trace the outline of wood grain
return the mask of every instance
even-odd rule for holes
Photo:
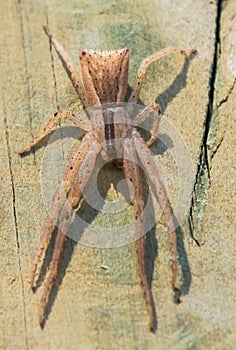
[[[9,0],[1,3],[1,126],[0,130],[1,184],[0,222],[2,242],[0,260],[1,271],[0,292],[0,349],[149,349],[235,349],[236,306],[235,291],[235,216],[235,167],[233,147],[235,147],[235,53],[235,7],[234,0],[223,2],[201,0],[173,1],[121,1],[91,2],[70,0],[66,2]],[[134,80],[137,69],[142,59],[154,52],[167,46],[173,46],[186,49],[196,47],[199,55],[187,63],[177,55],[165,59],[149,68],[141,96],[142,103],[147,104],[156,101],[162,106],[165,115],[182,136],[190,153],[197,181],[206,177],[198,177],[201,153],[206,145],[210,144],[209,163],[211,181],[195,188],[196,192],[192,214],[198,232],[194,232],[205,244],[199,248],[191,238],[187,213],[179,234],[180,256],[179,282],[183,293],[181,305],[174,305],[171,287],[170,254],[164,226],[160,223],[149,234],[148,247],[152,285],[158,324],[157,333],[151,334],[148,329],[148,319],[145,303],[139,283],[135,251],[133,244],[111,249],[94,248],[71,241],[67,246],[60,273],[47,313],[49,317],[42,331],[37,323],[37,309],[42,287],[34,295],[29,289],[29,278],[32,260],[46,213],[40,189],[40,170],[46,143],[22,159],[17,153],[36,133],[59,107],[65,109],[77,100],[76,94],[55,52],[50,50],[49,43],[42,29],[42,24],[48,24],[51,30],[77,63],[77,49],[111,50],[129,47],[131,51],[130,86]],[[92,235],[97,225],[114,225],[125,222],[132,213],[119,217],[104,218],[103,214],[95,215],[91,208],[87,208],[86,213]],[[104,173],[100,186],[104,188],[111,175],[115,180],[121,176],[114,171]],[[115,193],[111,187],[108,196],[114,197]],[[221,43],[221,50],[219,55],[217,40]],[[209,115],[209,103],[213,108]],[[157,162],[162,155],[156,154]]]

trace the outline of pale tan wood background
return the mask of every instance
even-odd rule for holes
[[[1,175],[1,214],[0,349],[235,349],[236,341],[235,210],[235,128],[236,23],[236,6],[234,0],[224,1],[190,0],[184,1],[77,1],[23,1],[10,0],[1,3],[1,124],[0,133]],[[196,194],[192,209],[196,238],[204,244],[200,247],[192,240],[188,223],[188,212],[181,226],[182,245],[179,250],[183,273],[182,284],[182,304],[174,305],[170,284],[170,258],[164,225],[157,225],[155,234],[158,241],[158,255],[155,260],[152,286],[156,309],[158,325],[155,335],[149,332],[146,308],[137,274],[135,253],[133,245],[112,249],[97,249],[70,242],[67,246],[59,275],[47,313],[45,328],[41,330],[37,323],[37,307],[42,287],[34,295],[29,288],[29,274],[34,253],[46,213],[40,191],[40,170],[45,145],[21,160],[17,153],[45,123],[58,106],[63,109],[76,101],[77,97],[54,51],[50,52],[48,40],[42,30],[42,24],[48,23],[51,30],[77,62],[78,47],[102,50],[130,47],[132,54],[130,76],[131,85],[141,59],[161,48],[171,45],[183,48],[197,47],[198,55],[186,65],[182,57],[174,56],[166,59],[149,69],[141,98],[146,105],[156,99],[162,106],[166,116],[182,135],[190,152],[197,180],[195,188]],[[206,169],[198,166],[207,144],[211,183],[207,179]],[[150,247],[150,254],[155,256],[155,246]],[[157,243],[153,237],[149,245]],[[196,175],[201,171],[201,178]]]

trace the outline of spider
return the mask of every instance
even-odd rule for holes
[[[154,120],[151,135],[146,143],[136,128],[132,125],[127,114],[118,104],[125,101],[128,83],[128,73],[130,53],[129,48],[113,51],[96,51],[79,49],[80,70],[73,62],[63,47],[50,32],[45,25],[43,28],[61,59],[65,68],[82,103],[84,109],[95,106],[103,106],[110,103],[117,103],[117,108],[90,112],[90,128],[81,116],[77,115],[70,110],[59,110],[53,115],[45,126],[27,146],[19,152],[20,156],[30,151],[39,141],[47,135],[62,116],[69,119],[77,126],[86,131],[78,148],[74,150],[72,155],[65,169],[62,181],[56,188],[46,221],[41,233],[40,242],[33,262],[31,274],[31,288],[34,289],[34,281],[39,262],[49,243],[52,232],[56,228],[56,238],[48,275],[40,302],[38,315],[39,323],[42,327],[45,315],[45,309],[57,276],[60,262],[63,253],[68,231],[72,220],[73,212],[78,206],[82,198],[83,191],[93,171],[98,154],[108,161],[116,159],[119,164],[123,169],[134,208],[135,216],[135,240],[138,264],[138,271],[149,316],[149,326],[151,331],[155,331],[155,318],[154,303],[146,269],[146,240],[144,229],[145,220],[141,176],[138,161],[142,164],[152,183],[154,195],[159,203],[168,231],[172,261],[171,267],[172,273],[172,288],[176,292],[177,258],[177,241],[172,209],[165,190],[149,148],[155,142],[162,110],[158,104],[152,103],[136,116],[136,125],[140,125],[147,116],[154,111],[157,116]],[[187,57],[197,51],[195,50],[186,51],[169,47],[144,59],[139,67],[135,83],[128,101],[134,106],[138,100],[141,88],[147,68],[150,64],[171,53],[179,53]],[[123,139],[122,144],[117,145],[116,139]]]

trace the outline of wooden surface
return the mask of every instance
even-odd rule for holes
[[[235,163],[236,127],[235,122],[236,30],[236,4],[234,0],[222,1],[193,0],[181,1],[76,1],[9,1],[1,2],[1,126],[0,130],[1,184],[0,223],[2,239],[0,261],[0,349],[235,349],[236,344],[235,231]],[[77,97],[55,52],[50,50],[48,41],[42,30],[42,24],[47,24],[77,63],[78,47],[100,50],[115,49],[126,47],[131,48],[130,86],[134,79],[137,68],[143,57],[169,45],[184,48],[197,48],[198,54],[186,64],[177,54],[165,59],[149,68],[141,96],[143,103],[147,104],[156,100],[162,107],[166,116],[182,136],[190,153],[194,170],[193,187],[194,197],[179,231],[179,257],[181,265],[178,282],[182,289],[182,303],[175,306],[170,285],[170,257],[165,229],[162,224],[158,224],[155,231],[149,234],[149,253],[153,259],[154,266],[152,286],[157,316],[158,326],[155,334],[149,333],[146,307],[137,275],[135,251],[132,244],[112,249],[94,248],[72,242],[67,245],[60,272],[47,313],[47,319],[43,330],[37,325],[37,306],[42,290],[42,285],[34,295],[29,288],[29,275],[32,261],[46,213],[40,189],[40,170],[46,144],[22,159],[17,153],[45,123],[57,107],[66,108],[76,101]],[[200,248],[192,238],[191,234],[202,244]],[[187,224],[192,221],[193,233]],[[102,223],[103,217],[95,218]]]

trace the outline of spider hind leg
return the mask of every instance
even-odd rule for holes
[[[127,179],[130,196],[133,192],[133,202],[135,213],[135,240],[136,250],[138,262],[138,271],[148,311],[149,317],[149,327],[152,332],[154,332],[156,328],[156,318],[154,302],[151,290],[151,286],[147,274],[146,247],[145,224],[144,209],[144,205],[141,182],[141,177],[139,168],[138,164],[138,160],[133,142],[133,140],[126,140],[124,146],[124,166],[125,178]]]

